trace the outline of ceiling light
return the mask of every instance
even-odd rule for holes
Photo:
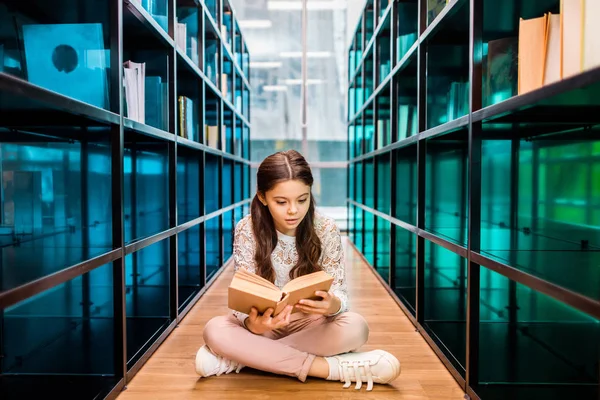
[[[263,91],[270,92],[283,91],[287,91],[287,87],[282,85],[266,85],[262,87]]]
[[[307,58],[328,58],[332,56],[331,52],[322,51],[312,52],[308,51],[306,54]],[[302,58],[302,52],[282,52],[278,55],[283,58]]]
[[[285,79],[284,82],[287,85],[300,85],[302,84],[302,80],[300,79]],[[313,85],[320,84],[324,83],[324,80],[320,79],[307,79],[307,85]]]
[[[249,63],[250,68],[265,69],[275,68],[279,68],[282,66],[282,62],[276,61],[253,61]]]
[[[272,27],[272,21],[270,20],[242,20],[238,21],[240,28],[249,28],[264,29]]]
[[[307,2],[307,10],[337,10],[346,9],[347,6],[345,1],[341,0],[321,1],[312,0]],[[268,10],[281,10],[283,11],[298,10],[298,11],[302,9],[302,1],[268,1]]]

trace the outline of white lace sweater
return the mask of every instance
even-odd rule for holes
[[[341,309],[335,314],[348,311],[348,299],[345,275],[344,253],[339,229],[333,219],[315,212],[315,230],[321,242],[322,250],[320,260],[320,264],[325,272],[335,278],[329,292],[339,298],[341,302]],[[241,267],[250,272],[256,273],[256,267],[254,259],[256,243],[254,237],[250,214],[238,222],[235,229],[234,243],[233,247],[234,267],[235,272]],[[290,280],[289,275],[290,270],[295,266],[298,260],[298,254],[295,243],[295,237],[285,235],[278,231],[278,242],[271,256],[272,263],[276,274],[275,285],[280,289]],[[246,319],[247,315],[233,310],[234,315],[242,322]]]

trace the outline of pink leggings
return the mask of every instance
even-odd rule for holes
[[[262,335],[256,335],[247,330],[239,320],[232,315],[215,317],[206,324],[203,335],[205,343],[218,355],[252,368],[268,372],[296,377],[304,383],[315,356],[330,356],[356,350],[366,343],[369,333],[368,325],[361,315],[351,312],[347,312],[331,317],[298,313],[292,314],[290,325],[278,330],[269,332]]]

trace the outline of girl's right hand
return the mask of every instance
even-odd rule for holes
[[[270,308],[261,315],[258,314],[258,310],[253,307],[246,321],[246,326],[252,333],[260,335],[269,331],[279,329],[288,325],[290,322],[291,313],[293,306],[288,305],[284,310],[275,317],[271,317],[274,310]]]

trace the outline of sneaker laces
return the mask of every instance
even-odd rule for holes
[[[355,389],[361,389],[363,382],[362,377],[365,376],[367,379],[367,391],[371,391],[373,387],[373,379],[371,370],[371,366],[370,362],[360,361],[350,361],[344,360],[339,362],[339,372],[340,380],[345,380],[344,388],[350,387],[351,383],[351,371],[356,379],[356,384]],[[361,368],[362,368],[364,375],[361,372]]]
[[[217,355],[218,363],[217,369],[216,376],[222,375],[223,373],[228,374],[235,370],[238,374],[244,366],[235,361],[229,360]]]

